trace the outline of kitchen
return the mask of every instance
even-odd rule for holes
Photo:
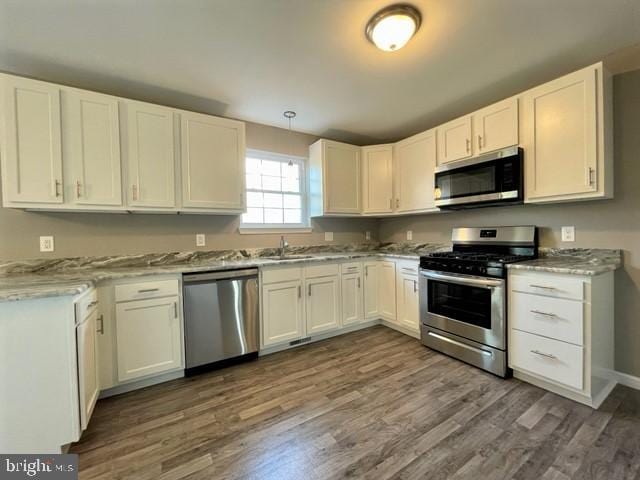
[[[45,34],[30,37],[21,56],[2,56],[2,208],[0,212],[0,335],[2,339],[2,381],[0,454],[79,454],[80,476],[198,478],[293,476],[391,478],[438,472],[443,476],[595,478],[594,468],[610,478],[634,478],[640,467],[638,444],[640,363],[637,353],[639,201],[637,189],[640,107],[640,52],[635,30],[606,42],[578,26],[572,41],[591,45],[553,65],[550,46],[546,64],[485,89],[475,84],[476,96],[402,130],[395,108],[388,104],[388,133],[312,123],[309,107],[288,104],[284,95],[268,121],[260,99],[245,99],[255,112],[222,109],[209,95],[184,94],[131,76],[127,80],[79,66],[68,68],[27,53],[29,48],[47,50]],[[346,2],[336,8],[358,18],[352,42],[385,70],[387,62],[421,62],[426,36],[437,32],[439,8],[426,2],[394,11],[414,20],[415,36],[399,51],[381,51],[367,38],[365,24],[387,18],[380,2]],[[40,20],[60,6],[7,5],[2,6],[15,21],[7,31],[8,46],[25,39],[28,16]],[[94,10],[85,6],[62,20],[70,31],[84,19],[100,27],[90,41],[111,38]],[[186,15],[195,24],[195,10],[156,6],[158,15]],[[282,2],[254,8],[272,20]],[[248,13],[221,2],[210,11]],[[560,32],[546,14],[533,10],[549,23],[549,35]],[[526,453],[515,459],[512,444],[524,446]],[[516,7],[501,12],[523,21]],[[585,20],[596,15],[572,6]],[[96,45],[76,52],[78,62]],[[629,25],[638,11],[628,6]],[[460,85],[457,95],[473,93]]]

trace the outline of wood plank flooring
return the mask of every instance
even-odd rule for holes
[[[89,428],[71,451],[80,454],[80,479],[281,479],[486,479],[640,479],[640,392],[618,386],[598,411],[513,379],[503,380],[423,347],[418,341],[382,326],[375,327],[258,359],[260,360],[196,377],[178,380],[98,402]]]

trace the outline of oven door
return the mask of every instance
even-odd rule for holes
[[[425,270],[420,270],[420,311],[421,323],[501,350],[506,350],[505,305],[505,279],[498,279],[446,273]]]

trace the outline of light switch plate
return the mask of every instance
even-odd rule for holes
[[[366,230],[365,235],[366,240],[371,240],[371,232]]]
[[[406,233],[406,239],[409,241],[413,240],[413,234],[412,230],[408,230]]]
[[[325,241],[333,241],[334,237],[333,232],[325,232]]]
[[[563,226],[561,229],[562,242],[574,242],[575,240],[575,227],[573,226]]]
[[[40,252],[53,252],[54,250],[54,237],[52,236],[41,236],[39,237],[40,247]]]
[[[205,234],[196,234],[196,246],[201,247],[205,246],[206,244],[206,239]]]

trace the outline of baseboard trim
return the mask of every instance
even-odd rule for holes
[[[381,319],[381,324],[391,329],[395,330],[399,332],[417,339],[420,339],[420,331],[415,331],[389,321],[385,319]]]
[[[176,371],[145,379],[115,386],[101,391],[98,399],[101,399],[143,388],[176,379],[184,377],[184,370],[182,369]]]
[[[637,390],[640,390],[640,377],[635,376],[621,372],[617,371],[612,371],[613,376],[618,383]]]

